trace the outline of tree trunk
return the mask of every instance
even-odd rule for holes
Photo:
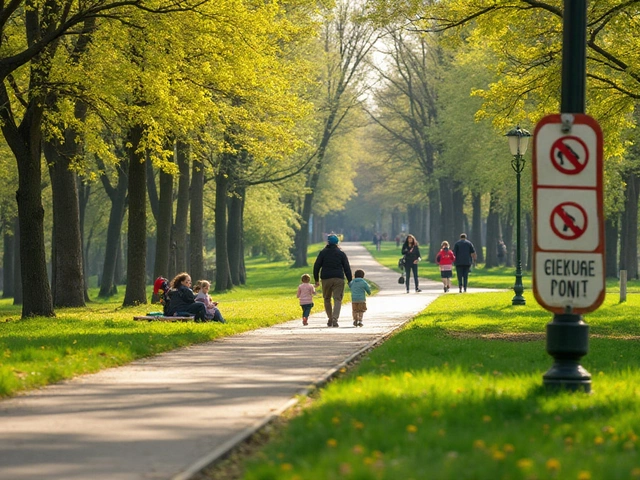
[[[14,260],[15,238],[14,234],[7,232],[8,224],[5,224],[4,229],[3,256],[3,293],[2,298],[12,298],[14,295]]]
[[[485,261],[482,240],[482,196],[478,193],[472,193],[472,206],[473,210],[472,217],[472,225],[469,237],[476,248],[477,256],[477,263],[484,263]]]
[[[90,239],[85,242],[85,221],[88,202],[90,197],[91,189],[90,185],[82,181],[77,176],[77,183],[79,203],[80,228],[82,251],[83,279],[84,287],[84,298],[85,302],[90,301],[88,293],[88,280],[89,276],[88,261],[88,255],[90,243]]]
[[[190,272],[193,279],[204,279],[204,257],[203,253],[204,247],[204,201],[203,197],[204,185],[204,166],[201,162],[193,161],[192,174],[190,193],[190,233],[189,237],[190,245],[189,251],[190,259]]]
[[[514,230],[513,219],[510,214],[503,219],[502,226],[502,237],[507,249],[505,257],[505,266],[510,267],[514,266],[515,262],[514,257],[517,248],[514,242]]]
[[[44,236],[44,211],[41,195],[42,174],[41,167],[41,129],[42,105],[36,100],[31,103],[24,116],[19,129],[15,124],[13,118],[7,118],[7,108],[3,111],[1,127],[5,138],[16,158],[18,167],[18,190],[16,194],[20,232],[20,266],[22,282],[22,317],[39,316],[51,317],[55,315],[48,277]],[[4,104],[10,102],[3,86],[0,100]]]
[[[220,167],[215,177],[216,185],[215,222],[216,260],[216,279],[215,292],[225,292],[233,287],[228,256],[227,237],[227,194],[229,187],[229,179],[224,168]],[[222,163],[227,155],[224,153]]]
[[[117,166],[118,176],[118,182],[116,188],[111,188],[104,180],[103,182],[111,201],[111,207],[107,230],[107,236],[105,248],[105,256],[103,266],[103,272],[100,285],[99,297],[103,298],[108,297],[116,293],[117,289],[116,285],[117,283],[115,275],[118,250],[121,239],[121,231],[127,204],[127,194],[128,176],[129,164],[128,160],[124,160]]]
[[[432,189],[429,195],[429,240],[428,261],[434,264],[438,251],[440,250],[441,238],[441,233],[440,226],[441,222],[440,215],[440,206],[439,197],[437,189]]]
[[[243,218],[244,207],[246,191],[245,187],[237,187],[229,202],[228,233],[227,238],[229,243],[227,243],[231,277],[233,285],[244,285],[246,282],[246,274],[244,262]]]
[[[449,233],[448,240],[451,243],[462,232],[466,232],[465,225],[464,205],[465,201],[464,188],[460,182],[454,181],[452,184],[452,229]],[[473,243],[477,250],[481,249],[481,242]]]
[[[162,276],[171,280],[172,274],[169,264],[173,210],[173,176],[161,170],[159,173],[159,178],[160,190],[158,203],[159,207],[156,231],[156,248],[154,265],[153,280],[158,277]],[[153,297],[152,302],[157,302],[159,298]]]
[[[76,174],[70,167],[72,151],[76,144],[75,133],[71,131],[67,131],[64,145],[57,142],[44,141],[44,152],[47,160],[52,186],[53,215],[52,256],[52,286],[53,302],[56,307],[80,307],[85,306],[84,295],[84,279],[82,257],[82,245],[80,223],[80,214]]]
[[[613,278],[618,278],[618,272],[617,253],[618,245],[618,219],[616,214],[614,216],[606,219],[605,224],[605,257],[606,265],[605,269],[606,273],[606,277]]]
[[[23,300],[22,289],[21,261],[20,248],[20,230],[18,217],[14,222],[14,234],[15,238],[14,243],[14,283],[14,297],[13,305],[21,305]]]
[[[177,161],[179,170],[178,193],[177,207],[175,221],[175,233],[174,237],[176,256],[176,271],[180,273],[187,271],[187,230],[189,210],[189,187],[190,183],[189,158],[188,145],[179,141],[177,144]]]
[[[393,239],[400,234],[401,230],[401,215],[398,207],[394,207],[394,208],[391,214],[391,234]]]
[[[144,162],[144,155],[137,151],[142,135],[142,129],[139,125],[130,130],[128,141],[131,145],[129,152],[129,166],[128,185],[129,205],[127,263],[127,281],[123,306],[131,306],[147,303],[146,292],[146,169]]]
[[[499,216],[497,210],[496,200],[494,195],[492,193],[490,200],[490,204],[489,213],[487,219],[487,228],[486,243],[487,247],[486,252],[486,260],[485,265],[489,268],[494,267],[498,265],[497,253],[495,247],[499,239]]]
[[[638,224],[638,207],[640,180],[636,174],[629,171],[626,175],[626,181],[627,187],[625,191],[625,202],[621,225],[620,270],[627,270],[627,278],[632,279],[638,278],[637,246]]]
[[[439,239],[438,246],[440,246],[441,242],[445,240],[449,241],[451,243],[455,243],[451,241],[455,238],[454,227],[454,220],[452,183],[449,178],[441,178],[439,181],[441,213],[440,212],[441,226],[441,238]]]

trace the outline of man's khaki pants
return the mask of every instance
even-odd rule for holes
[[[334,323],[337,323],[340,314],[342,301],[344,293],[344,287],[345,283],[344,278],[331,278],[327,279],[322,279],[322,290],[324,301],[324,305],[328,320]],[[332,309],[331,299],[333,298],[334,303]]]

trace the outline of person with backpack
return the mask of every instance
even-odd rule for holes
[[[314,264],[313,273],[316,289],[320,284],[320,278],[322,281],[322,291],[324,302],[325,311],[328,318],[327,327],[339,327],[338,323],[344,291],[344,281],[345,275],[349,284],[352,280],[352,274],[348,259],[346,255],[338,246],[339,240],[338,236],[334,234],[330,234],[327,238],[327,244],[319,253]],[[331,301],[333,297],[333,308]]]
[[[436,257],[436,262],[439,266],[442,280],[444,287],[444,292],[447,293],[451,286],[452,271],[453,267],[452,266],[455,261],[455,257],[454,253],[450,250],[448,241],[443,241],[441,245],[441,249],[438,253]]]
[[[184,272],[178,274],[170,283],[171,288],[168,315],[173,316],[186,316],[195,315],[195,322],[206,322],[206,307],[204,303],[194,301],[196,297],[191,288],[191,278],[188,273]]]
[[[413,272],[415,287],[415,292],[420,292],[418,274],[418,263],[421,259],[420,251],[417,240],[413,235],[408,234],[401,250],[405,260],[406,288],[406,293],[409,293],[410,285],[410,274]]]

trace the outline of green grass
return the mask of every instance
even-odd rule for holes
[[[144,305],[133,308],[121,308],[125,287],[113,299],[92,301],[86,308],[66,308],[57,310],[55,319],[39,317],[20,319],[21,310],[19,306],[13,306],[11,300],[0,300],[0,397],[10,396],[20,391],[38,387],[83,373],[94,372],[107,367],[125,364],[135,359],[185,346],[268,326],[297,318],[301,315],[296,289],[303,273],[312,273],[312,265],[321,245],[314,245],[309,248],[309,268],[292,269],[287,262],[268,263],[264,258],[247,259],[247,285],[235,288],[230,292],[220,295],[212,294],[227,321],[224,325],[216,323],[197,324],[193,323],[133,322],[133,316],[160,310],[159,305]],[[323,311],[321,296],[315,299],[313,312]],[[97,288],[90,291],[90,298],[97,298]],[[346,288],[346,301],[350,301],[349,292]]]
[[[581,363],[593,376],[593,394],[547,394],[542,387],[542,374],[551,366],[552,358],[545,353],[544,328],[552,315],[538,307],[528,293],[526,307],[511,307],[511,292],[496,293],[442,296],[399,333],[364,358],[356,368],[330,384],[300,416],[293,419],[277,441],[269,445],[247,466],[246,479],[488,479],[621,479],[640,478],[639,438],[640,432],[640,351],[637,345],[640,327],[636,317],[640,299],[634,295],[627,304],[618,304],[612,295],[598,311],[584,317],[591,327],[590,352]]]
[[[484,264],[480,264],[470,272],[469,283],[470,287],[505,289],[511,289],[515,282],[515,267],[503,267],[485,268]],[[396,246],[395,242],[382,242],[381,251],[376,251],[375,245],[368,243],[363,244],[377,261],[388,267],[399,271],[397,265],[398,260],[401,256],[401,248]],[[438,264],[426,262],[428,250],[428,245],[420,245],[423,258],[419,265],[419,276],[437,281],[441,280]],[[606,280],[606,288],[608,293],[620,293],[619,280],[611,278]],[[627,293],[640,293],[640,280],[633,279],[627,282]],[[523,284],[526,290],[532,288],[531,272],[524,271],[523,276]],[[454,269],[454,285],[456,284]]]

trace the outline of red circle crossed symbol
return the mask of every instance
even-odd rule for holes
[[[564,174],[573,175],[580,173],[587,165],[589,158],[589,152],[585,143],[581,138],[574,136],[564,136],[555,141],[551,148],[551,161],[555,168]]]
[[[554,233],[559,237],[566,240],[574,240],[583,235],[587,228],[588,222],[586,211],[581,206],[574,202],[564,202],[557,206],[552,211],[550,221],[551,227]]]

